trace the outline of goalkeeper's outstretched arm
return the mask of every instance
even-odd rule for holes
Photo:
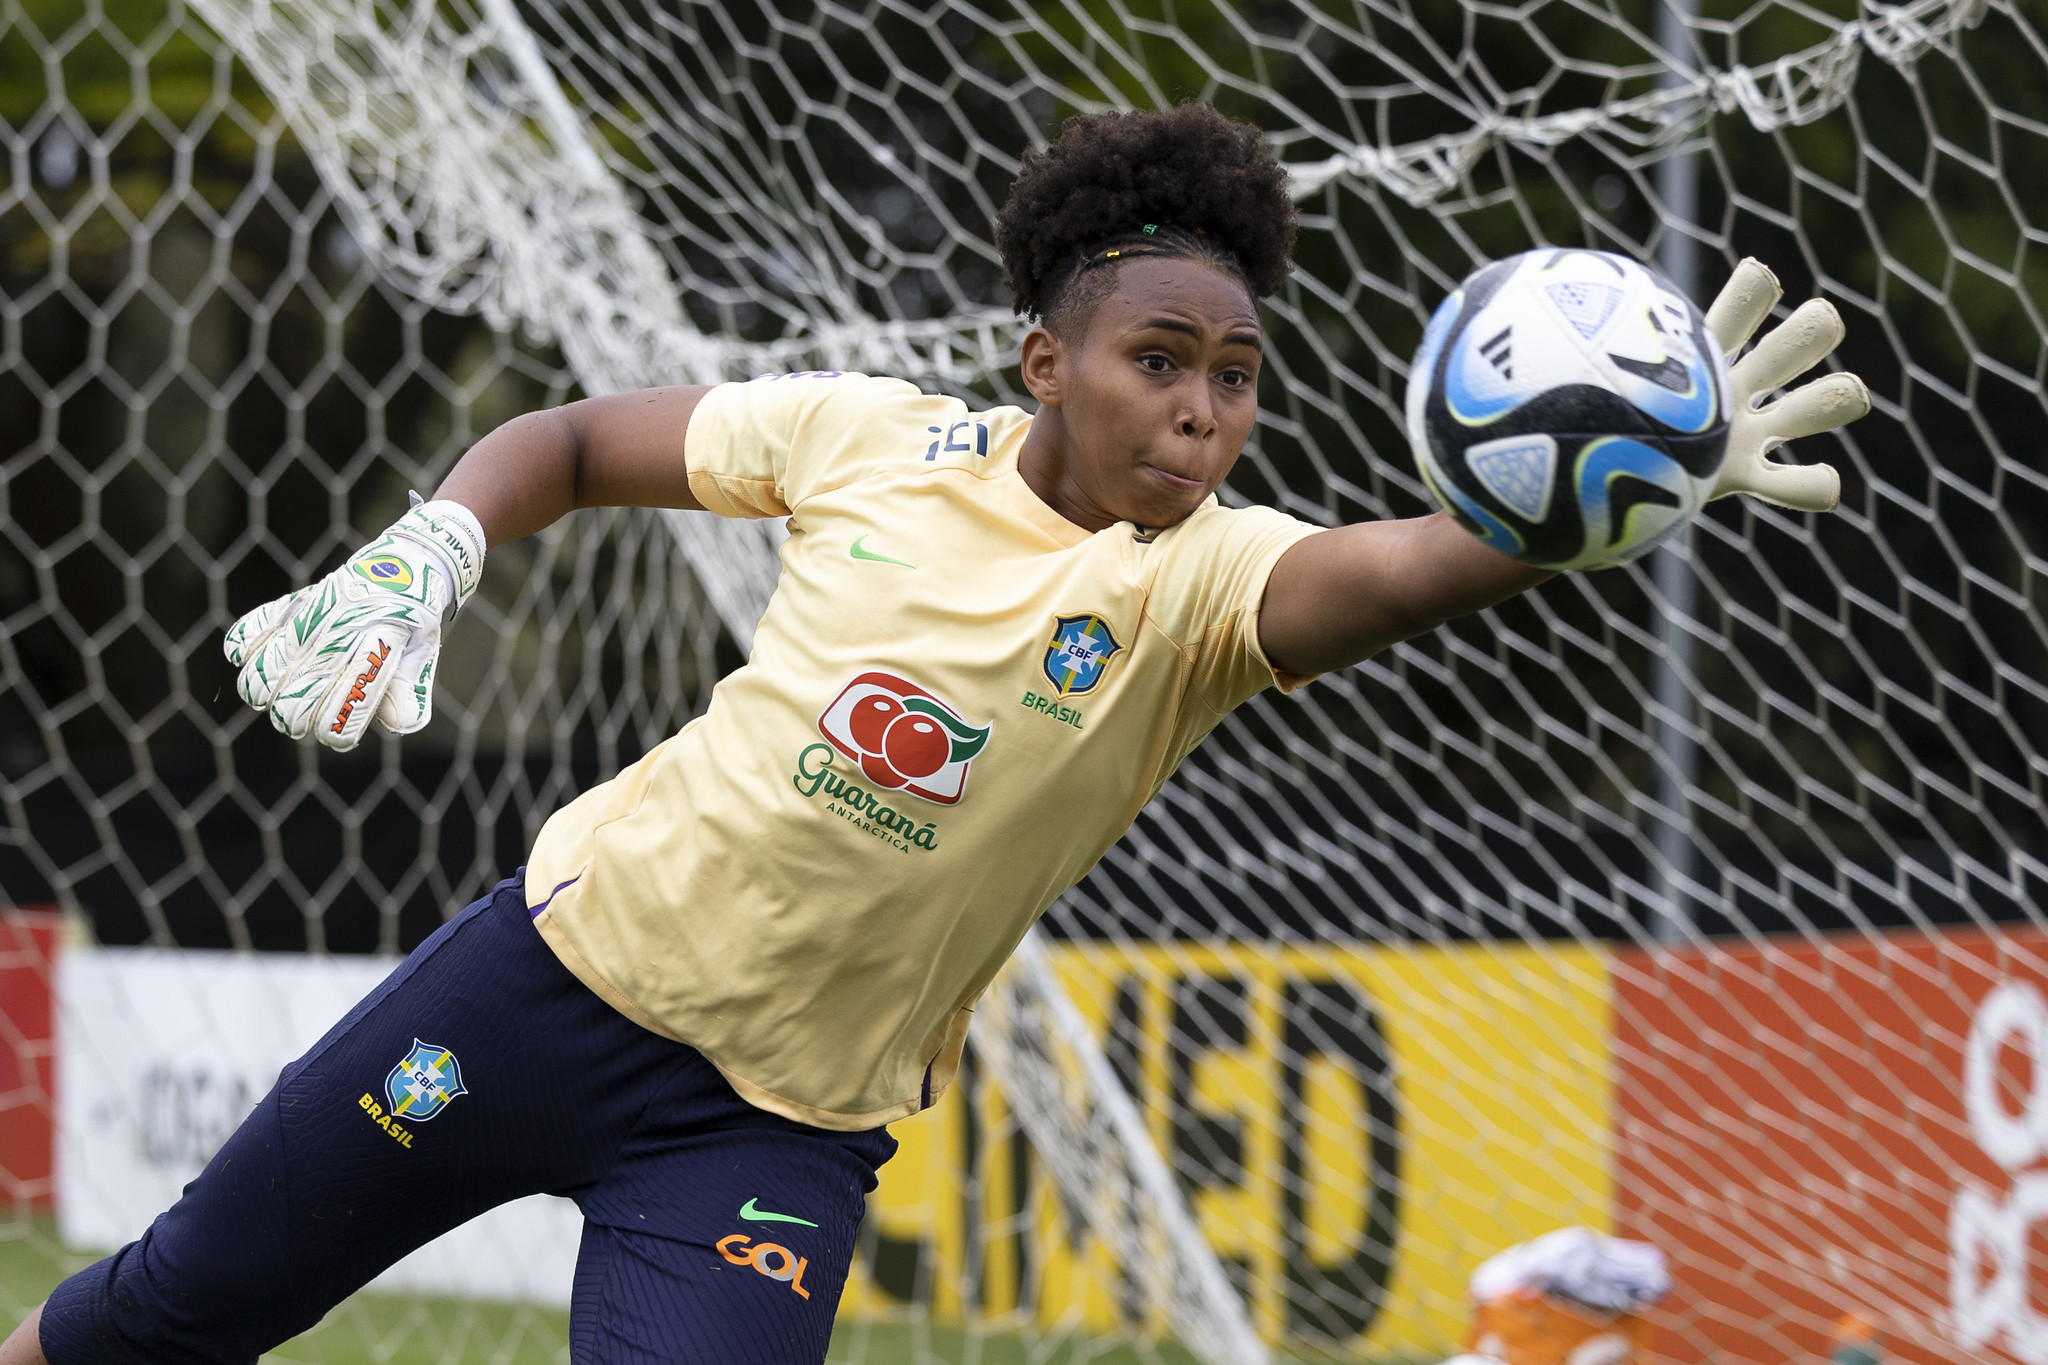
[[[477,518],[491,547],[540,531],[570,511],[601,506],[634,506],[699,510],[701,506],[690,491],[683,438],[697,403],[709,389],[703,386],[669,386],[588,399],[510,420],[473,445],[438,488],[434,499],[458,502]]]
[[[1259,619],[1260,645],[1275,669],[1294,674],[1319,674],[1356,663],[1383,649],[1521,593],[1554,576],[1554,571],[1527,566],[1487,548],[1443,512],[1418,518],[1355,524],[1306,537],[1281,556],[1269,578]]]
[[[607,504],[698,509],[689,487],[683,438],[704,387],[667,387],[591,399],[509,421],[472,446],[438,490],[320,581],[258,607],[234,622],[223,643],[243,701],[264,712],[281,733],[345,751],[359,743],[373,718],[395,734],[411,733],[428,723],[443,626],[478,586],[487,548],[540,531],[571,510]]]
[[[1262,604],[1259,638],[1270,663],[1285,673],[1313,674],[1353,664],[1387,647],[1517,594],[1553,576],[1487,549],[1442,512],[1418,519],[1361,524],[1314,535],[1298,543],[1274,566]],[[1748,258],[1739,263],[1705,315],[1709,331],[1729,359],[1729,436],[1714,498],[1741,493],[1802,512],[1831,512],[1840,500],[1840,478],[1831,466],[1782,464],[1771,457],[1788,441],[1837,429],[1869,413],[1869,391],[1854,374],[1832,373],[1780,394],[1792,381],[1822,361],[1843,340],[1843,322],[1833,306],[1817,298],[1802,305],[1746,353],[1742,352],[1783,294],[1776,278],[1761,262]]]

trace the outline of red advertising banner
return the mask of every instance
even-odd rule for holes
[[[1827,1360],[1834,1326],[1851,1313],[1878,1328],[1885,1365],[1953,1365],[1968,1361],[2048,1362],[2048,1042],[2048,934],[1909,934],[1618,953],[1614,963],[1618,1232],[1656,1242],[1670,1254],[1676,1287],[1658,1322],[1657,1358],[1720,1365],[1798,1365]]]
[[[52,1002],[55,955],[62,920],[53,913],[17,910],[0,913],[0,1198],[18,1208],[22,1202],[45,1208],[53,1201],[52,1162],[54,1103]]]

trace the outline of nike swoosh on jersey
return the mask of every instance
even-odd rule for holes
[[[864,533],[852,543],[848,554],[854,559],[891,564],[914,569],[918,567],[905,561],[869,551],[862,547],[866,537]]]
[[[790,1223],[815,1228],[819,1226],[817,1223],[795,1216],[759,1210],[755,1198],[750,1198],[737,1214],[741,1219],[746,1221]]]

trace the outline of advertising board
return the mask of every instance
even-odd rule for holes
[[[1539,945],[1418,947],[1060,944],[1053,965],[1125,1081],[1263,1334],[1361,1359],[1430,1358],[1462,1343],[1470,1270],[1504,1246],[1571,1223],[1650,1239],[1670,1253],[1677,1289],[1657,1320],[1656,1356],[1675,1365],[1771,1365],[1825,1359],[1837,1321],[1852,1314],[1878,1328],[1887,1365],[2048,1361],[2048,934],[1963,933],[1618,951]],[[388,960],[86,949],[58,954],[57,1192],[61,1234],[76,1247],[118,1246],[170,1202],[278,1074],[389,969]],[[1129,1279],[1052,1186],[971,1057],[954,1092],[928,1113],[893,1126],[903,1150],[881,1173],[844,1312],[883,1316],[915,1299],[937,1320],[1013,1327],[1163,1330],[1137,1313]],[[579,1228],[573,1206],[540,1198],[496,1212],[407,1259],[379,1287],[566,1304]],[[48,1081],[22,1074],[20,1114],[48,1105]],[[35,1134],[27,1133],[15,1178],[32,1194]]]
[[[1358,947],[1187,943],[1173,946],[1056,945],[1053,965],[1145,1113],[1158,1148],[1171,1157],[1205,1233],[1248,1298],[1255,1323],[1268,1340],[1309,1342],[1360,1359],[1446,1355],[1464,1338],[1470,1270],[1500,1248],[1568,1223],[1607,1228],[1613,1207],[1608,982],[1603,954],[1573,946]],[[893,1130],[904,1145],[870,1202],[870,1236],[847,1311],[886,1313],[891,1303],[928,1295],[936,1318],[1106,1331],[1132,1322],[1125,1275],[1098,1243],[1076,1233],[1080,1211],[1064,1208],[1019,1142],[999,1096],[968,1073],[957,1096]]]
[[[63,922],[57,914],[17,908],[0,914],[0,1189],[13,1204],[46,1213],[53,1201],[54,1058],[52,1049],[54,965]]]
[[[1613,961],[1617,1123],[1616,1182],[1619,1228],[1667,1249],[1677,1287],[1659,1326],[1658,1355],[1673,1362],[1755,1365],[1826,1359],[1835,1324],[1851,1313],[1878,1329],[1886,1365],[1952,1365],[1969,1360],[2048,1363],[2048,1015],[2048,937],[2031,931],[1994,937],[1972,931],[1622,952]]]

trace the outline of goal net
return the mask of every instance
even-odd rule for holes
[[[172,1196],[275,1074],[275,1052],[519,861],[546,814],[680,727],[745,655],[774,574],[777,527],[680,514],[587,513],[502,551],[447,643],[434,725],[342,756],[287,744],[236,702],[218,636],[237,613],[335,564],[500,420],[580,394],[807,368],[892,373],[984,403],[1021,401],[991,221],[1023,154],[1073,112],[1202,98],[1263,128],[1291,172],[1304,223],[1293,279],[1272,303],[1261,423],[1225,494],[1329,525],[1429,510],[1400,431],[1407,363],[1431,308],[1477,263],[1541,244],[1586,245],[1652,260],[1704,300],[1743,254],[1840,307],[1876,413],[1795,453],[1842,469],[1843,509],[1812,518],[1737,499],[1713,505],[1682,549],[1546,588],[1226,720],[993,991],[957,1092],[912,1122],[870,1206],[833,1361],[1440,1359],[1463,1339],[1469,1271],[1504,1246],[1573,1223],[1657,1241],[1677,1282],[1655,1323],[1660,1358],[1768,1364],[1824,1356],[1846,1317],[1875,1329],[1886,1361],[2048,1360],[2029,1239],[2048,1212],[2047,742],[2047,464],[2048,40],[2020,0],[1637,0],[1517,6],[1470,0],[1071,0],[967,5],[956,0],[0,0],[0,898],[18,908],[0,945],[3,1071],[0,1305],[17,1312]],[[279,1360],[565,1360],[560,1210],[541,1207],[373,1287]]]

